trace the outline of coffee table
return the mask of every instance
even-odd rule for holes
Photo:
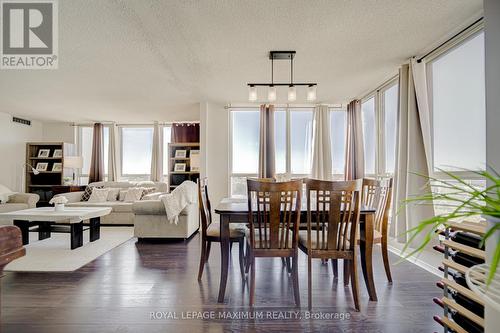
[[[100,217],[110,214],[113,208],[109,207],[65,207],[63,211],[57,211],[52,207],[41,207],[16,211],[5,213],[1,213],[0,217],[13,220],[13,224],[21,229],[23,246],[29,244],[29,232],[38,232],[39,236],[39,241],[50,237],[52,233],[70,233],[71,236],[70,241],[72,250],[83,245],[83,237],[84,225],[83,221],[89,220],[89,227],[84,230],[89,230],[90,243],[100,238]]]

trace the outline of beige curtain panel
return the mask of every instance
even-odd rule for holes
[[[431,190],[426,178],[414,174],[429,175],[430,158],[430,138],[429,113],[424,63],[418,63],[413,60],[401,67],[399,73],[399,84],[400,94],[396,156],[396,165],[394,179],[394,189],[393,220],[390,227],[390,235],[397,238],[398,242],[405,242],[409,239],[406,231],[416,226],[423,220],[434,216],[434,209],[432,205],[421,205],[417,204],[403,205],[405,199]],[[420,234],[412,243],[413,247],[422,243],[424,235]]]
[[[157,121],[154,122],[153,133],[152,155],[151,168],[151,180],[159,182],[163,180],[163,132],[162,128]]]
[[[351,180],[363,178],[365,173],[364,166],[364,155],[363,134],[361,108],[361,101],[355,100],[349,103],[347,107],[347,121],[346,144],[345,176],[345,180]]]
[[[118,131],[116,124],[112,124],[109,126],[109,130],[108,165],[108,181],[118,181],[118,162],[119,160],[117,154],[118,150],[117,149],[118,137],[117,139]]]
[[[94,182],[100,181],[104,180],[104,165],[103,142],[103,125],[100,123],[95,123],[93,127],[93,131],[92,152],[90,165],[89,176],[89,183]]]
[[[267,105],[260,105],[260,125],[259,148],[259,178],[273,178],[275,175],[275,150],[274,127],[274,105],[265,106]]]
[[[313,117],[313,144],[311,176],[313,179],[326,180],[332,180],[332,163],[331,146],[330,123],[330,112],[327,106],[322,105],[315,107]]]

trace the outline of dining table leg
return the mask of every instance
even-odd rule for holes
[[[226,287],[228,275],[229,265],[230,248],[229,229],[229,216],[222,214],[220,216],[220,234],[221,256],[221,273],[219,290],[218,301],[219,303],[223,303],[224,301]]]
[[[375,288],[373,273],[372,257],[373,239],[373,222],[374,214],[364,214],[364,223],[360,223],[360,248],[361,264],[364,278],[365,282],[369,295],[370,301],[377,301],[376,289]]]

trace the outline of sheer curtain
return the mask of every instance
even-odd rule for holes
[[[117,147],[118,139],[117,141],[118,130],[116,124],[112,123],[114,124],[109,125],[109,139],[108,162],[108,181],[118,181],[118,152]]]
[[[315,179],[326,180],[332,180],[332,166],[331,145],[330,122],[330,112],[327,106],[322,105],[315,107],[313,117],[313,131],[312,162],[311,177]]]
[[[151,180],[159,182],[163,180],[163,130],[157,121],[154,122],[153,133],[152,153],[151,170]]]
[[[364,166],[364,156],[363,133],[361,110],[361,101],[357,100],[352,100],[347,107],[347,122],[346,145],[345,179],[348,180],[363,178],[365,173]]]
[[[89,183],[100,181],[104,180],[104,163],[103,140],[103,125],[100,123],[95,123],[93,127],[93,131],[92,152],[90,165],[89,178]]]
[[[430,186],[426,178],[418,175],[428,176],[431,164],[431,156],[430,145],[431,141],[430,122],[425,71],[425,62],[418,63],[413,58],[409,64],[402,65],[399,72],[399,99],[398,130],[396,148],[396,163],[394,179],[393,218],[390,228],[390,235],[397,238],[398,242],[405,242],[409,239],[406,231],[416,226],[423,220],[434,216],[434,209],[432,205],[422,205],[416,204],[404,205],[404,199],[430,191]],[[423,240],[424,235],[419,235],[414,241],[412,246],[420,244]]]
[[[261,105],[260,110],[259,154],[259,178],[273,178],[275,175],[275,149],[274,126],[274,105],[265,106],[267,105]]]

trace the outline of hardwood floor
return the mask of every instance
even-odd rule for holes
[[[432,302],[432,297],[442,296],[434,284],[438,278],[415,265],[405,262],[392,267],[394,285],[388,285],[379,248],[374,249],[375,280],[379,298],[378,302],[370,302],[364,284],[360,280],[360,294],[361,312],[355,312],[350,287],[344,287],[342,276],[334,281],[331,265],[324,265],[318,260],[313,260],[313,314],[327,316],[337,313],[345,318],[298,319],[288,311],[300,311],[299,316],[307,315],[307,276],[306,257],[301,253],[299,257],[299,280],[303,307],[295,309],[291,281],[279,259],[256,259],[256,307],[250,313],[248,284],[242,285],[238,262],[238,249],[234,247],[226,295],[226,304],[217,304],[220,267],[219,246],[214,246],[200,284],[196,279],[200,253],[199,236],[195,235],[189,242],[137,243],[137,239],[132,239],[78,270],[71,273],[7,273],[2,279],[2,321],[1,332],[48,332],[52,333],[67,332],[191,332],[253,331],[260,332],[311,332],[315,331],[358,332],[431,332],[441,330],[431,317],[441,311]],[[186,319],[186,314],[199,311],[216,317],[213,319]],[[234,315],[256,315],[255,319],[218,318],[222,313]],[[391,263],[397,262],[397,257],[391,254]],[[177,319],[161,317],[175,314]],[[273,318],[287,314],[287,319]]]

